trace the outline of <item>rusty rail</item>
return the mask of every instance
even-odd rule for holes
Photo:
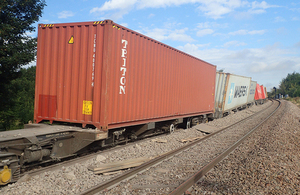
[[[209,163],[192,176],[178,187],[173,191],[169,194],[172,195],[179,195],[183,194],[192,186],[200,179],[217,164],[221,161],[227,156],[235,149],[246,139],[259,127],[265,122],[277,111],[281,104],[280,100],[279,103],[278,107],[265,119],[240,139],[233,145],[221,154],[215,158]]]

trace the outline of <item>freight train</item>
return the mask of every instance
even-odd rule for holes
[[[0,186],[18,180],[21,169],[28,166],[48,162],[58,161],[64,158],[73,156],[91,147],[104,147],[141,138],[147,136],[167,132],[173,132],[178,125],[188,128],[194,125],[225,116],[231,112],[239,110],[256,103],[262,103],[266,98],[265,89],[250,78],[216,71],[216,66],[211,64],[115,23],[110,20],[103,21],[56,24],[38,24],[38,35],[34,119],[35,123],[27,129],[3,132],[0,133]],[[49,125],[41,123],[45,121],[51,123],[60,123],[64,125]]]

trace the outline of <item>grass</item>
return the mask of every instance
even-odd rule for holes
[[[300,97],[292,97],[294,98],[289,97],[288,98],[284,98],[287,100],[293,103],[299,107],[300,109]]]

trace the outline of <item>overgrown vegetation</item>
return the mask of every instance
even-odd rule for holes
[[[286,78],[281,81],[280,86],[280,91],[283,95],[287,94],[291,97],[300,97],[300,74],[295,72],[291,73],[293,74],[288,74]]]
[[[24,124],[26,124],[30,121],[33,121],[34,107],[35,82],[35,74],[36,66],[26,69],[22,69],[19,71],[20,77],[11,81],[9,85],[6,86],[9,94],[10,94],[10,98],[9,102],[11,102],[10,106],[8,106],[6,110],[1,111],[0,116],[1,114],[0,129],[1,130],[16,129],[23,128]]]
[[[287,77],[283,79],[282,80],[280,83],[279,90],[278,88],[276,94],[280,94],[284,96],[287,95],[290,97],[300,97],[300,74],[295,72],[292,73],[287,75]],[[269,97],[274,97],[275,95],[275,90],[273,89],[269,95]]]
[[[1,0],[0,3],[0,129],[4,129],[6,130],[17,127],[20,121],[22,124],[25,120],[23,112],[29,112],[26,110],[30,103],[21,96],[29,95],[32,91],[27,91],[27,85],[25,77],[26,71],[21,69],[23,66],[28,64],[35,59],[36,51],[36,43],[37,39],[27,35],[28,33],[33,32],[36,27],[31,25],[38,21],[42,14],[42,11],[45,5],[45,0]],[[27,71],[33,71],[31,68]],[[26,106],[24,107],[17,107],[20,106]],[[18,115],[17,112],[21,112]]]

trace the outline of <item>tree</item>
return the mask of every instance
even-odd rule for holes
[[[0,3],[0,122],[6,130],[8,124],[13,114],[8,111],[14,104],[11,92],[9,88],[11,81],[19,77],[20,73],[19,71],[22,66],[27,64],[34,60],[36,49],[36,39],[25,34],[28,32],[32,32],[35,28],[32,24],[38,21],[39,17],[41,17],[43,8],[46,5],[44,0],[1,0]]]
[[[10,98],[13,103],[6,111],[6,123],[2,123],[5,129],[18,129],[23,128],[23,125],[28,123],[28,121],[33,121],[34,109],[35,82],[35,73],[37,67],[33,66],[26,69],[20,69],[19,74],[20,72],[20,77],[16,79],[12,80],[8,88],[9,92],[12,96]]]
[[[295,72],[291,73],[293,74],[288,74],[286,78],[282,79],[281,84],[280,82],[280,86],[279,93],[280,93],[284,95],[288,94],[291,97],[300,97],[300,74]]]

